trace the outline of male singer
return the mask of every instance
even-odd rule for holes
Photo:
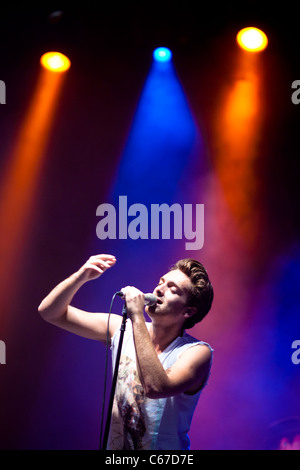
[[[204,318],[210,309],[213,298],[213,289],[205,269],[198,261],[190,259],[179,260],[166,274],[161,277],[153,292],[157,299],[155,305],[145,307],[151,322],[146,322],[144,316],[145,298],[143,293],[134,287],[128,286],[122,289],[124,296],[128,316],[121,354],[107,449],[114,450],[142,449],[149,450],[188,450],[190,446],[188,434],[193,414],[201,392],[209,377],[212,359],[212,349],[208,344],[188,335],[185,331]],[[39,312],[45,320],[64,329],[87,338],[106,342],[107,334],[107,326],[112,349],[112,357],[114,365],[118,346],[122,316],[113,314],[87,312],[70,305],[75,294],[85,282],[96,279],[117,262],[113,255],[100,254],[92,257],[76,272],[53,289],[39,306]]]

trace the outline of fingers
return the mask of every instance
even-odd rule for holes
[[[139,318],[143,318],[144,306],[144,293],[134,287],[130,286],[125,287],[120,290],[123,292],[125,299],[127,309],[127,313],[130,319],[134,321]]]
[[[107,269],[114,265],[116,262],[116,258],[112,255],[94,255],[96,256],[91,256],[88,261],[88,263],[103,270]]]
[[[105,265],[107,264],[109,266],[115,263],[116,261],[116,260],[115,256],[106,254],[101,254],[99,255],[94,255],[89,258],[89,261],[92,261],[96,263],[101,263]]]
[[[96,255],[91,256],[88,260],[82,267],[79,272],[84,276],[83,279],[94,279],[98,277],[111,267],[116,263],[116,259],[113,255],[104,254]]]
[[[121,289],[122,293],[123,292],[126,301],[130,301],[136,299],[142,299],[140,300],[144,301],[144,293],[132,286],[127,286]]]

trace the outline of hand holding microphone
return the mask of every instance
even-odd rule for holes
[[[144,294],[144,305],[147,306],[152,306],[156,305],[157,301],[157,297],[153,294],[149,293],[145,293],[147,294]],[[132,292],[133,293],[135,291],[138,293],[142,293],[135,288],[127,286],[129,287],[123,289],[123,290],[117,292],[117,295],[124,299],[126,299],[126,293]],[[125,292],[122,291],[124,290]]]

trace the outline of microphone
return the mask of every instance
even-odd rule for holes
[[[152,306],[156,305],[157,301],[157,297],[153,294],[149,293],[145,293],[147,294],[144,294],[144,302],[145,306]],[[115,294],[123,298],[124,298],[124,295],[122,291],[119,291]]]

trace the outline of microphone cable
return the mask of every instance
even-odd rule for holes
[[[101,449],[102,445],[103,424],[105,408],[106,394],[107,375],[108,369],[108,363],[109,341],[109,326],[110,316],[112,312],[112,307],[116,296],[120,294],[117,291],[113,296],[111,302],[108,314],[107,328],[106,339],[106,349],[105,360],[104,381],[103,390],[102,411],[101,423],[100,432],[100,438],[99,449]]]

